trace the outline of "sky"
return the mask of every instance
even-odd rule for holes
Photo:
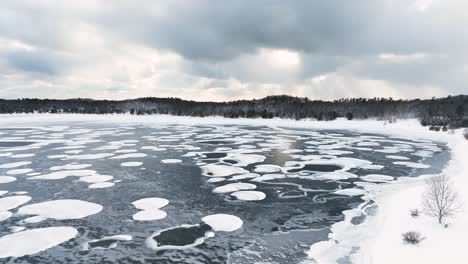
[[[79,0],[2,0],[0,7],[0,98],[71,98],[122,99],[142,97],[173,97],[201,101],[218,101],[259,98],[281,94],[327,100],[352,97],[428,98],[468,93],[468,1],[464,0],[303,0],[289,1],[279,0],[233,1],[169,0]]]

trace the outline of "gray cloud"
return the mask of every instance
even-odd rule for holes
[[[179,0],[169,1],[99,1],[84,0],[78,3],[61,1],[20,1],[6,0],[0,9],[0,63],[0,68],[5,74],[0,79],[0,86],[13,85],[11,75],[22,75],[14,79],[24,87],[32,86],[60,90],[52,95],[63,97],[90,96],[90,90],[93,97],[178,96],[193,99],[210,95],[216,100],[258,97],[273,93],[284,93],[325,98],[334,98],[344,96],[373,96],[379,93],[383,96],[428,97],[467,92],[468,35],[463,33],[468,25],[468,18],[464,13],[468,5],[464,0],[396,0],[324,1],[314,0],[282,1],[278,0],[238,1]],[[0,97],[29,96],[30,89],[14,89],[0,88]],[[291,52],[291,58],[280,59],[277,51]]]

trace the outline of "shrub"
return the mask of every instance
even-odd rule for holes
[[[419,215],[419,210],[417,209],[414,209],[410,210],[410,215],[413,217],[418,217]]]
[[[409,231],[407,232],[402,234],[404,243],[407,244],[411,244],[415,245],[420,243],[424,238],[419,232],[413,231]]]
[[[468,139],[468,130],[465,129],[464,133],[464,137],[467,141]]]

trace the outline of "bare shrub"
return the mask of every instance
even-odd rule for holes
[[[409,244],[414,244],[412,245],[418,244],[424,239],[425,239],[419,232],[413,231],[409,231],[402,234],[402,235],[404,243]]]
[[[462,206],[457,192],[453,190],[449,177],[444,174],[437,177],[429,178],[431,179],[426,180],[426,190],[423,197],[424,201],[423,204],[425,213],[433,217],[437,218],[439,223],[442,223],[443,219],[453,216],[455,213],[459,212]]]
[[[468,129],[465,129],[464,132],[464,137],[467,141],[468,139]]]
[[[410,215],[413,217],[418,217],[419,215],[419,210],[417,209],[414,209],[410,210]]]

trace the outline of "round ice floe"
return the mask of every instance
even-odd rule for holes
[[[90,183],[94,183],[105,182],[113,179],[113,176],[105,175],[90,175],[92,176],[87,176],[79,178],[79,180],[85,182]]]
[[[19,196],[12,196],[1,198],[0,199],[0,211],[5,211],[16,208],[17,207],[30,201],[31,199],[31,197],[29,196],[25,196],[21,195]]]
[[[248,201],[257,201],[265,199],[266,197],[265,193],[258,191],[238,191],[230,194],[235,197],[239,200]]]
[[[8,183],[11,182],[16,181],[16,178],[15,177],[7,176],[0,176],[0,184],[4,183]]]
[[[6,173],[9,175],[17,175],[29,173],[33,171],[32,169],[28,168],[26,169],[18,169],[8,170]]]
[[[79,233],[74,227],[48,227],[46,228],[41,228],[28,230],[6,235],[0,238],[0,258],[15,257],[19,257],[27,255],[31,255],[48,249],[73,238]]]
[[[276,172],[281,171],[281,167],[277,165],[265,164],[261,165],[257,165],[255,168],[255,172],[260,173],[272,173]]]
[[[179,163],[183,161],[179,159],[163,159],[165,160],[161,160],[161,163],[168,164],[170,164]]]
[[[8,163],[0,165],[0,169],[7,169],[14,168],[22,166],[31,164],[31,162],[29,161],[22,161],[20,162]]]
[[[153,209],[151,210],[143,210],[136,213],[132,216],[133,219],[139,221],[146,221],[159,220],[165,218],[167,215],[167,213],[161,210],[157,209]]]
[[[411,162],[399,161],[395,161],[397,162],[393,162],[393,164],[407,166],[405,167],[414,168],[419,168],[421,169],[428,168],[431,166],[426,164],[420,163]]]
[[[55,166],[48,168],[53,171],[62,170],[81,170],[93,166],[90,164],[65,164],[67,165],[59,166]]]
[[[95,183],[88,186],[88,188],[92,189],[96,189],[107,188],[111,187],[115,185],[113,182],[97,182],[99,183]]]
[[[233,215],[225,214],[212,214],[214,215],[209,215],[202,218],[201,220],[205,223],[209,225],[214,231],[218,231],[231,232],[236,230],[242,227],[243,223],[243,221],[238,217]]]
[[[363,195],[367,192],[365,190],[361,189],[354,188],[350,188],[348,189],[343,189],[333,192],[336,194],[350,196],[354,196]]]
[[[202,174],[209,177],[223,177],[230,176],[236,174],[243,174],[248,173],[248,171],[239,167],[225,165],[213,164],[208,164],[201,167],[202,171]]]
[[[256,185],[247,183],[232,183],[217,187],[214,189],[213,190],[214,193],[226,193],[238,191],[243,190],[251,190],[256,188]]]
[[[32,157],[36,155],[32,153],[23,153],[25,154],[20,154],[12,155],[11,158],[23,158]]]
[[[207,180],[207,182],[211,183],[222,182],[220,181],[224,181],[227,179],[220,177],[213,177],[215,178],[211,178]]]
[[[9,218],[13,215],[10,211],[0,211],[0,222],[5,220]]]
[[[167,199],[155,197],[150,198],[146,198],[142,199],[132,202],[132,203],[137,209],[144,210],[139,212],[138,212],[131,217],[135,220],[144,221],[158,220],[167,217],[167,213],[159,209],[167,205],[169,202]]]
[[[142,165],[144,163],[140,162],[126,162],[119,164],[124,167],[137,167]]]
[[[101,205],[89,202],[79,200],[67,199],[62,200],[55,200],[38,203],[24,206],[18,209],[19,214],[40,216],[45,218],[61,220],[70,219],[78,219],[82,218],[99,213],[103,208]]]
[[[247,179],[255,178],[260,176],[259,174],[253,173],[249,173],[245,174],[237,175],[231,177],[229,180],[232,181]]]
[[[394,180],[394,177],[385,175],[373,174],[369,174],[371,175],[362,176],[359,178],[365,181],[372,182],[385,182]]]
[[[388,155],[385,157],[389,159],[400,160],[409,160],[410,158],[404,156],[394,155]]]
[[[159,209],[169,204],[169,202],[167,199],[155,197],[151,197],[153,198],[145,198],[132,202],[132,203],[137,209],[146,210]]]

